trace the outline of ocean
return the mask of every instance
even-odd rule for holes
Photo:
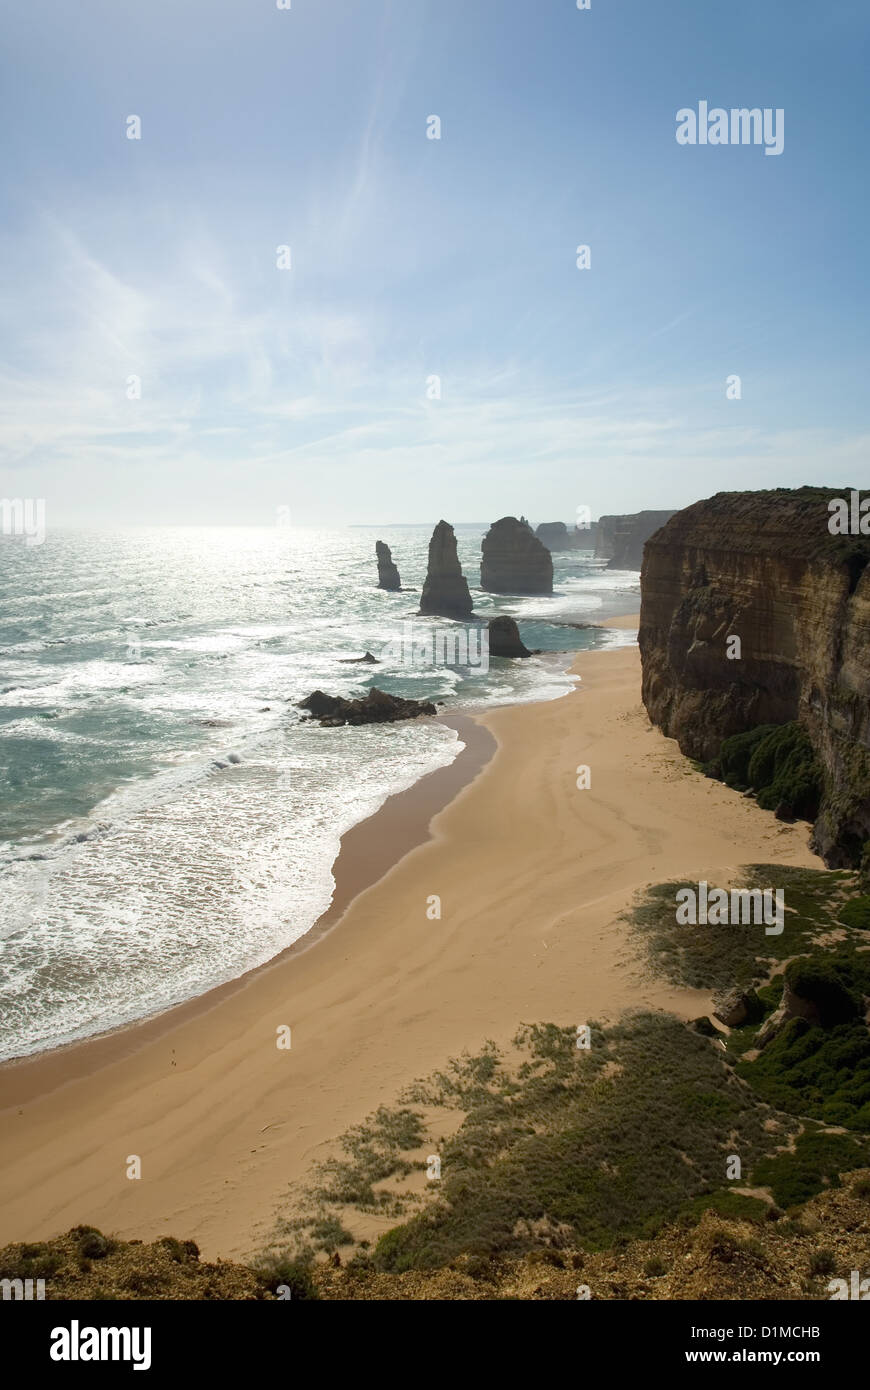
[[[445,701],[444,711],[557,698],[572,688],[569,652],[633,640],[633,634],[570,627],[632,610],[638,603],[639,575],[609,571],[577,552],[555,555],[554,597],[498,599],[479,590],[480,541],[486,525],[456,527],[460,557],[479,615],[513,614],[527,647],[543,649],[538,657],[459,669],[409,664],[401,655],[403,635],[452,626],[415,616],[432,526],[324,530],[294,528],[145,528],[98,532],[50,530],[43,544],[28,547],[20,538],[0,540],[0,1060],[22,1056],[110,1030],[192,998],[273,958],[309,930],[330,902],[340,835],[423,775],[452,761],[463,746],[454,731],[431,721],[330,730],[302,720],[294,704],[315,689],[352,696],[374,685],[398,694]],[[374,540],[389,543],[406,591],[378,591]],[[377,665],[346,664],[366,651],[384,659]]]

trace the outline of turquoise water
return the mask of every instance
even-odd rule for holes
[[[477,589],[482,528],[457,528],[461,558],[480,617],[506,611],[517,617],[526,644],[545,653],[525,662],[491,661],[489,671],[407,666],[390,656],[376,667],[343,664],[347,657],[394,652],[408,620],[416,633],[451,625],[415,616],[431,526],[316,531],[276,528],[163,528],[94,533],[51,531],[42,546],[0,542],[0,1058],[20,1055],[106,1030],[178,1003],[268,960],[307,931],[331,900],[331,868],[341,834],[419,776],[454,759],[461,746],[453,732],[433,723],[331,730],[302,723],[293,704],[316,688],[351,696],[372,686],[446,702],[445,709],[557,697],[572,687],[564,652],[626,639],[562,624],[599,620],[637,604],[638,575],[610,573],[576,556],[557,556],[554,598],[494,600]],[[409,592],[389,594],[376,589],[375,538],[387,540]]]

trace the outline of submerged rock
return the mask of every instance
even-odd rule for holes
[[[500,519],[491,526],[482,541],[481,588],[491,592],[510,594],[551,594],[553,590],[553,564],[550,551],[535,535],[526,521],[510,516]]]
[[[378,588],[390,591],[401,591],[401,581],[398,569],[392,559],[390,547],[378,539],[375,544],[378,568]]]
[[[508,657],[528,657],[532,655],[522,642],[516,621],[512,617],[501,615],[490,620],[488,627],[489,656]]]
[[[421,597],[419,613],[423,615],[440,616],[456,619],[470,618],[472,614],[472,602],[467,583],[463,575],[458,557],[456,540],[453,527],[441,519],[435,528],[429,545],[427,573]]]
[[[318,689],[296,706],[307,712],[325,726],[336,727],[348,724],[358,725],[367,723],[392,722],[437,713],[435,705],[430,702],[403,698],[380,690],[374,687],[364,697],[352,699],[328,695]]]

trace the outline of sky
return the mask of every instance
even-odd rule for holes
[[[273,0],[29,0],[5,9],[0,88],[4,172],[0,204],[0,497],[45,498],[49,525],[272,524],[278,512],[297,526],[489,520],[511,512],[537,521],[686,505],[715,491],[805,484],[862,485],[869,446],[867,71],[870,9],[863,0],[702,0],[512,0],[295,0],[284,10]],[[676,112],[708,106],[782,109],[784,145],[778,156],[757,145],[678,144]],[[578,246],[589,246],[589,268],[578,268]]]

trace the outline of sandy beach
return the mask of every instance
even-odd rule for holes
[[[334,907],[311,941],[241,980],[143,1025],[1,1069],[0,1242],[47,1237],[83,1222],[120,1236],[152,1239],[166,1234],[195,1239],[207,1258],[247,1256],[267,1239],[281,1197],[338,1134],[396,1096],[404,1085],[488,1038],[507,1043],[520,1022],[550,1020],[571,1025],[643,1004],[694,1017],[710,1005],[706,993],[672,989],[646,975],[621,914],[639,889],[667,878],[725,880],[742,863],[766,860],[822,868],[807,846],[809,826],[782,824],[749,800],[695,773],[671,741],[652,729],[640,702],[640,654],[635,646],[580,654],[573,667],[582,680],[573,694],[551,702],[500,708],[479,717],[458,763],[390,802],[343,843]],[[292,1028],[292,1049],[276,1047],[276,1029]],[[125,1176],[130,1155],[141,1157],[141,1180]],[[577,767],[591,768],[591,788],[577,789]],[[441,899],[440,921],[426,915],[431,896]]]

